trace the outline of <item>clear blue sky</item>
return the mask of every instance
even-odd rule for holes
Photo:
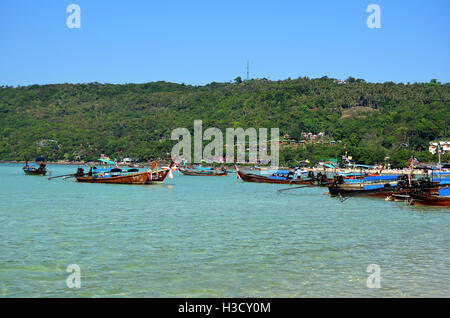
[[[326,76],[343,79],[352,76],[372,82],[427,82],[434,77],[443,82],[450,82],[450,0],[374,0],[368,1],[356,0],[334,1],[328,0],[258,1],[173,0],[167,1],[43,0],[0,0],[0,85],[21,85],[55,83],[138,83],[162,80],[196,85],[233,80],[237,76],[246,77],[246,61],[250,59],[250,77],[275,80],[302,76],[315,77]],[[370,29],[366,27],[367,7],[371,2],[381,6],[381,29]],[[81,29],[68,29],[66,7],[73,2],[81,7]]]

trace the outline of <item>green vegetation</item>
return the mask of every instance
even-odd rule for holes
[[[232,83],[213,83],[203,86],[193,86],[163,82],[117,85],[93,83],[81,84],[36,85],[24,87],[0,87],[0,160],[21,160],[43,154],[50,160],[89,160],[97,158],[101,152],[117,158],[129,157],[144,160],[167,156],[175,142],[170,140],[171,130],[177,127],[187,127],[192,133],[194,120],[203,119],[203,128],[218,127],[224,131],[228,127],[268,127],[280,127],[280,133],[301,140],[301,132],[325,132],[327,138],[342,142],[334,144],[311,144],[282,147],[280,158],[284,164],[291,164],[302,159],[339,158],[347,150],[356,162],[365,163],[383,162],[385,156],[390,156],[392,165],[402,166],[411,155],[425,161],[434,161],[438,158],[427,152],[429,141],[448,137],[447,127],[450,121],[450,86],[433,79],[430,83],[396,84],[391,82],[381,83],[367,83],[363,80],[350,78],[343,84],[326,77],[318,79],[299,78],[294,80],[274,81],[263,79],[243,81],[239,76]],[[450,158],[446,155],[443,160],[449,162]]]

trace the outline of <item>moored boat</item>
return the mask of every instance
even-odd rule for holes
[[[220,169],[208,168],[201,167],[204,169],[195,169],[179,168],[179,170],[183,175],[192,176],[227,176],[227,172],[224,168]]]
[[[272,171],[271,175],[268,176],[255,174],[247,172],[242,171],[236,167],[236,171],[238,175],[244,182],[267,183],[280,184],[303,185],[317,185],[326,184],[332,181],[332,179],[330,179],[320,173],[316,176],[310,176],[305,179],[294,179],[294,174],[292,171],[276,170]]]
[[[418,203],[423,205],[442,206],[450,206],[450,186],[442,187],[438,189],[430,189],[426,191],[421,191],[411,192],[410,196],[412,200],[412,204]]]
[[[74,176],[76,181],[87,183],[98,183],[121,184],[154,184],[163,183],[165,179],[170,173],[171,176],[171,169],[174,164],[173,160],[168,168],[164,168],[158,171],[156,160],[150,169],[146,171],[140,172],[136,169],[132,169],[125,171],[117,167],[111,168],[101,168],[91,167],[87,175],[82,168],[78,168],[77,172]],[[103,160],[101,161],[105,162],[107,161]]]
[[[39,163],[28,163],[28,161],[26,161],[26,163],[24,167],[22,169],[26,175],[39,175],[43,176],[47,173],[46,166],[45,162],[41,161]]]
[[[359,196],[386,197],[395,195],[400,196],[405,196],[417,189],[433,189],[439,186],[438,182],[433,182],[429,180],[421,179],[423,180],[412,180],[407,175],[383,176],[366,176],[365,178],[352,180],[346,180],[341,176],[336,176],[334,179],[333,184],[328,186],[329,192],[331,196]]]
[[[149,176],[149,172],[138,172],[140,173],[135,173],[124,175],[111,175],[107,173],[103,173],[97,174],[92,173],[86,177],[84,174],[80,176],[75,176],[76,181],[80,182],[93,183],[99,183],[122,184],[145,184]]]

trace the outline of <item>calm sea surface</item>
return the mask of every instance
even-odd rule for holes
[[[371,297],[450,296],[450,209],[410,206],[381,199],[352,198],[342,203],[325,195],[327,188],[310,188],[288,191],[278,194],[276,190],[287,186],[244,183],[231,173],[228,177],[190,177],[174,173],[174,179],[167,179],[164,185],[133,186],[127,185],[85,184],[59,179],[48,181],[46,177],[24,175],[19,164],[0,164],[0,297],[306,297]],[[81,289],[69,289],[66,284],[68,264],[78,264],[81,269]],[[381,289],[370,289],[365,285],[369,274],[365,271],[370,263],[381,267]],[[76,166],[48,165],[53,176],[75,172]]]

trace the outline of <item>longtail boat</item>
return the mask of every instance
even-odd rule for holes
[[[156,160],[150,169],[146,171],[140,172],[136,169],[124,170],[120,169],[117,165],[112,168],[101,168],[91,167],[88,173],[85,173],[84,168],[78,168],[77,172],[74,174],[52,177],[50,179],[62,177],[74,177],[76,181],[86,183],[98,183],[121,184],[155,184],[164,182],[165,178],[169,175],[169,179],[171,176],[171,169],[174,164],[173,160],[168,168],[164,168],[158,171]],[[111,164],[104,159],[101,161]]]
[[[179,168],[179,170],[183,175],[192,176],[227,176],[228,174],[226,170],[224,168],[220,169],[208,168],[210,169],[193,169]]]
[[[450,187],[448,186],[446,187],[442,187],[438,189],[430,189],[426,191],[418,191],[410,193],[411,201],[411,205],[416,203],[424,205],[441,206],[450,206]]]
[[[22,169],[26,175],[39,175],[44,176],[47,172],[46,168],[46,164],[43,162],[39,162],[39,164],[35,163],[28,163],[28,161],[26,161],[26,163],[24,167]]]
[[[77,172],[78,175],[75,175],[76,181],[80,182],[91,183],[99,183],[122,184],[145,184],[149,177],[149,173],[147,171],[143,172],[129,174],[123,175],[118,175],[110,174],[111,172],[100,173],[96,173],[91,171],[86,175],[83,170]],[[114,172],[120,172],[118,171],[111,171]]]
[[[386,197],[395,195],[400,196],[406,196],[418,189],[433,189],[439,186],[439,183],[424,179],[416,181],[417,180],[410,180],[407,175],[395,175],[391,176],[367,176],[363,179],[349,180],[345,180],[341,175],[334,178],[333,184],[328,186],[329,192],[331,196],[359,196]]]
[[[239,177],[245,182],[265,183],[280,184],[303,185],[319,185],[326,184],[333,181],[320,173],[316,176],[311,176],[306,179],[293,179],[293,172],[280,170],[272,171],[272,174],[268,176],[255,174],[247,172],[242,171],[236,167],[236,171]]]

